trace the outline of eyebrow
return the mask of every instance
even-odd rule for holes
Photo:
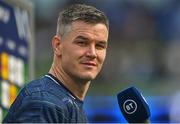
[[[83,36],[80,36],[76,37],[76,39],[77,39],[90,40],[89,38]],[[98,43],[104,44],[108,44],[107,43],[106,41],[98,41]]]
[[[89,40],[89,38],[83,36],[79,36],[74,39],[78,39]]]

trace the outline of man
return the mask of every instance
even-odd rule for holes
[[[83,110],[83,101],[90,84],[91,80],[95,78],[100,71],[102,66],[105,59],[107,46],[108,34],[109,26],[107,18],[104,13],[91,6],[89,6],[82,4],[75,4],[60,13],[58,20],[57,27],[57,31],[56,35],[52,39],[52,46],[54,53],[54,57],[52,65],[50,69],[49,73],[40,79],[32,81],[23,88],[10,108],[8,113],[3,122],[40,122],[63,123],[83,123],[87,122],[87,118]]]

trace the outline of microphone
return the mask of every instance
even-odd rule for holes
[[[131,88],[128,88],[119,93],[118,93],[117,97],[119,106],[122,113],[126,120],[130,123],[150,123],[149,119],[150,115],[150,110],[148,105],[145,99],[139,91],[134,87],[129,87]]]

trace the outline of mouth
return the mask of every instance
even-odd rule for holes
[[[94,62],[82,62],[81,64],[88,66],[91,66],[94,67],[98,65]]]

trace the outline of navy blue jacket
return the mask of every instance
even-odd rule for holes
[[[27,84],[21,91],[10,108],[8,112],[8,113],[3,121],[3,123],[10,123],[14,122],[16,123],[20,122],[27,123],[40,123],[38,122],[45,123],[85,123],[87,122],[87,118],[83,110],[83,101],[80,100],[73,95],[62,83],[53,76],[49,74],[41,78],[42,79],[35,80]]]

